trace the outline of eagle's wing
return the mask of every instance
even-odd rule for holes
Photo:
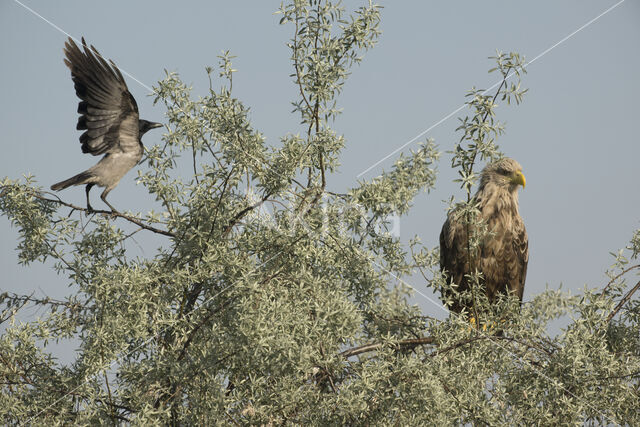
[[[485,238],[481,248],[481,255],[478,261],[478,265],[485,277],[485,285],[489,300],[493,300],[498,294],[504,294],[508,293],[516,296],[522,301],[528,261],[528,239],[524,224],[519,216],[509,223],[494,223],[490,235]]]
[[[468,285],[465,275],[468,270],[467,249],[467,240],[465,228],[458,217],[458,212],[454,210],[449,213],[441,231],[440,238],[440,268],[444,273],[448,283],[452,282],[457,285],[457,291],[461,292],[466,290]],[[464,306],[455,295],[451,295],[445,292],[442,298],[453,297],[453,302],[449,309],[455,312],[460,312]]]
[[[135,100],[129,91],[121,73],[112,61],[107,62],[93,46],[88,47],[83,37],[82,41],[84,53],[71,38],[65,43],[65,64],[70,68],[77,96],[81,99],[77,110],[81,115],[78,120],[77,130],[86,130],[80,137],[83,153],[89,153],[93,155],[118,152],[127,152],[139,149],[138,107]]]
[[[529,255],[528,244],[528,237],[522,219],[518,216],[511,229],[506,229],[504,224],[500,224],[494,228],[481,247],[480,257],[476,260],[478,269],[483,273],[486,291],[491,301],[499,294],[504,294],[508,290],[522,301]],[[466,291],[469,285],[465,275],[469,270],[467,252],[467,236],[464,224],[458,217],[458,212],[454,211],[450,212],[442,228],[440,236],[440,267],[448,281],[456,284],[458,292]],[[453,302],[449,308],[455,312],[460,312],[464,307],[471,308],[456,296],[445,292],[443,298],[452,298]]]
[[[515,254],[515,258],[517,266],[516,269],[517,274],[515,284],[517,287],[513,290],[522,302],[529,257],[528,236],[522,219],[518,216],[518,220],[514,225],[514,234],[513,246]]]

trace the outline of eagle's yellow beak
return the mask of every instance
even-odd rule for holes
[[[511,181],[514,184],[520,184],[524,189],[526,186],[526,181],[525,177],[521,171],[518,171],[513,174]]]

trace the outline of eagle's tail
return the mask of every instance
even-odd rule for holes
[[[70,186],[84,184],[88,182],[94,176],[90,173],[86,171],[78,174],[68,179],[55,184],[51,186],[51,190],[59,190],[64,189]]]

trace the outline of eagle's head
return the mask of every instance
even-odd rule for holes
[[[482,172],[481,176],[480,189],[490,185],[494,185],[511,193],[516,192],[519,185],[520,185],[524,188],[527,183],[520,164],[516,161],[510,158],[502,158],[486,166]]]

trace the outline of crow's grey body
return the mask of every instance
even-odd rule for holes
[[[105,188],[100,198],[115,212],[115,208],[106,200],[107,194],[118,184],[121,178],[141,160],[144,151],[141,139],[142,135],[152,128],[160,127],[161,124],[139,119],[137,104],[127,87],[122,75],[113,62],[104,60],[94,47],[88,48],[83,38],[83,53],[70,37],[65,46],[65,64],[70,68],[77,96],[81,99],[77,110],[81,115],[78,120],[77,130],[86,130],[80,137],[83,153],[104,156],[96,165],[66,180],[50,186],[52,190],[60,190],[73,185],[86,185],[87,209],[92,210],[89,200],[90,189],[95,185]]]

